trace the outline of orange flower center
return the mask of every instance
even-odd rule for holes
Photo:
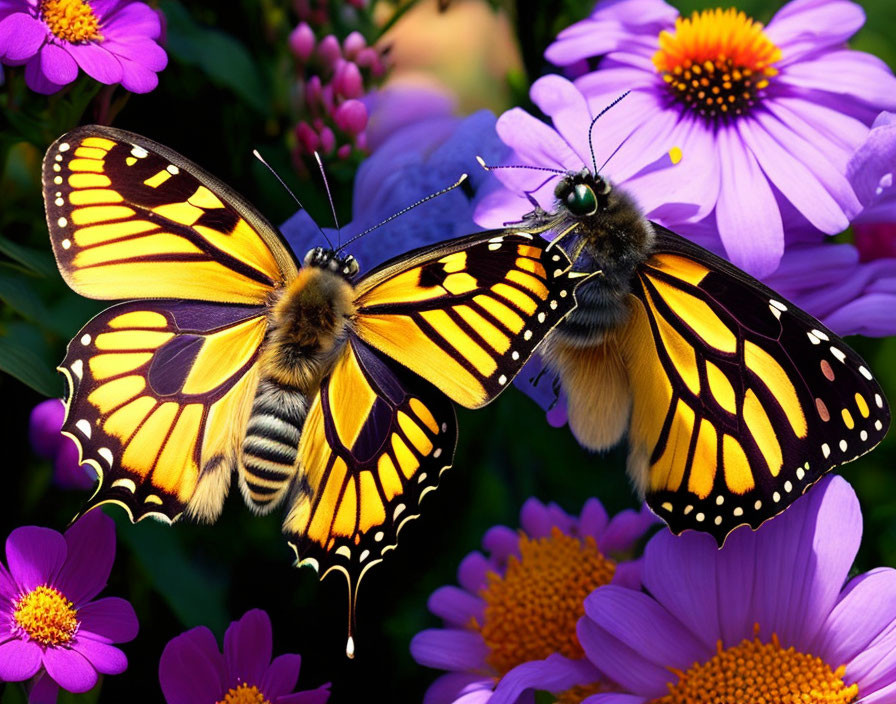
[[[99,20],[89,4],[83,0],[41,0],[40,5],[41,18],[56,37],[67,42],[75,43],[102,39],[99,29]]]
[[[255,685],[251,686],[243,682],[237,687],[229,689],[222,700],[215,704],[271,704],[259,690]]]
[[[555,704],[581,704],[584,700],[593,695],[597,694],[613,692],[614,688],[607,683],[603,682],[596,682],[586,685],[577,685],[557,695],[556,694]]]
[[[74,637],[79,625],[77,618],[77,611],[66,597],[53,587],[39,586],[15,600],[13,616],[15,623],[33,640],[45,646],[59,646],[68,644]]]
[[[550,536],[533,540],[521,534],[519,543],[521,558],[510,557],[503,577],[493,573],[488,573],[488,586],[480,593],[486,603],[483,624],[473,624],[481,633],[490,651],[487,662],[502,675],[523,662],[543,659],[556,652],[570,658],[581,658],[585,656],[576,636],[576,623],[584,614],[584,599],[593,589],[610,582],[615,572],[615,563],[600,552],[593,537],[579,538],[565,534],[554,526]]]
[[[679,679],[677,683],[669,685],[669,695],[653,700],[652,704],[704,704],[708,702],[738,702],[742,703],[771,702],[778,704],[849,704],[858,698],[858,685],[847,686],[843,680],[845,665],[834,670],[818,657],[797,651],[792,647],[785,650],[773,634],[771,643],[762,643],[756,637],[751,641],[745,639],[738,645],[724,650],[719,642],[716,655],[704,663],[696,663],[686,672],[676,672]]]
[[[778,73],[773,64],[781,59],[781,51],[764,33],[762,24],[754,21],[745,14],[734,9],[723,10],[717,9],[694,12],[690,18],[677,18],[674,34],[663,30],[659,36],[659,48],[652,61],[674,97],[698,113],[708,118],[728,118],[744,114],[761,98],[770,78]]]

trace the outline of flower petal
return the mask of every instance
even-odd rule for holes
[[[865,13],[859,5],[845,0],[795,0],[785,4],[774,16],[764,30],[765,35],[782,49],[783,56],[781,64],[793,63],[809,52],[841,44],[847,41],[865,23]]]
[[[467,591],[450,585],[439,588],[430,596],[426,606],[435,615],[440,617],[449,625],[464,627],[474,618],[481,623],[484,613],[485,603],[480,597]]]
[[[437,678],[428,688],[423,699],[423,704],[454,704],[465,696],[477,693],[483,693],[490,696],[494,687],[494,680],[489,677],[484,677],[480,674],[463,672],[451,672]]]
[[[40,49],[41,72],[52,82],[61,85],[66,85],[74,81],[78,74],[78,66],[68,52],[55,44],[47,43]]]
[[[79,633],[71,649],[79,653],[100,673],[110,675],[120,674],[127,669],[128,661],[126,656],[119,648],[92,638],[88,635]]]
[[[78,619],[81,624],[81,628],[95,638],[110,643],[120,643],[127,642],[135,638],[138,632],[138,621],[133,606],[124,599],[116,597],[107,597],[88,603],[78,609]]]
[[[519,533],[506,526],[498,525],[488,529],[483,537],[482,544],[484,549],[491,555],[492,559],[501,564],[503,564],[509,556],[513,555],[519,557],[520,553],[519,547],[520,537]]]
[[[224,655],[230,681],[260,683],[271,661],[272,655],[272,631],[270,618],[265,611],[258,609],[251,609],[240,620],[231,624],[226,631],[224,641]]]
[[[81,44],[74,44],[69,46],[69,52],[81,68],[91,77],[99,82],[110,85],[121,82],[123,73],[121,64],[118,59],[100,45],[92,42],[88,42]]]
[[[427,629],[416,634],[409,645],[412,656],[419,664],[438,669],[478,671],[484,666],[489,650],[481,635],[472,631],[456,629]]]
[[[159,666],[159,680],[167,704],[215,704],[227,692],[225,663],[212,633],[207,627],[196,627],[172,639],[165,647],[161,656]]]
[[[120,56],[118,60],[122,67],[122,74],[121,83],[124,88],[130,92],[139,94],[143,93],[147,93],[155,89],[158,84],[158,76],[154,71],[139,63]]]
[[[494,567],[480,552],[473,552],[464,557],[458,568],[458,581],[462,587],[471,593],[478,593],[479,590],[487,586],[487,574],[494,571]]]
[[[57,582],[60,589],[77,607],[97,594],[105,587],[114,561],[116,548],[115,525],[113,520],[97,509],[84,515],[66,530],[67,555],[65,563],[60,572]]]
[[[608,554],[616,552],[626,552],[632,549],[637,541],[641,539],[648,530],[659,523],[660,519],[645,505],[638,511],[628,509],[620,512],[611,519],[603,535],[598,543],[601,552]]]
[[[34,676],[40,670],[42,649],[36,642],[14,639],[0,644],[0,681],[15,682],[26,680]]]
[[[716,208],[716,220],[720,236],[730,260],[736,265],[759,278],[771,273],[777,266],[784,251],[784,237],[781,213],[772,191],[754,156],[745,150],[737,137],[736,129],[723,128],[718,131],[719,156],[721,167],[721,188]]]
[[[102,47],[113,55],[133,61],[141,65],[148,70],[158,72],[166,68],[168,61],[168,57],[164,49],[155,41],[147,39],[137,38],[125,42],[113,40],[104,41]]]
[[[47,30],[40,21],[26,13],[18,12],[5,17],[0,23],[0,54],[6,61],[15,62],[22,62],[34,56],[47,39]]]
[[[511,669],[498,682],[489,704],[515,704],[527,691],[540,690],[556,693],[562,692],[577,685],[587,685],[600,680],[600,673],[587,659],[575,660],[569,659],[558,654],[554,654],[543,660],[526,662]]]
[[[896,110],[896,79],[885,63],[873,55],[848,49],[825,53],[808,61],[795,63],[787,67],[779,76],[781,83],[805,90],[822,91],[859,100],[874,106],[876,110]]]
[[[43,669],[35,678],[28,692],[28,704],[57,704],[59,693],[59,687]]]
[[[647,704],[647,699],[643,697],[635,695],[619,693],[609,693],[593,695],[583,700],[582,704]]]
[[[72,649],[56,648],[50,647],[44,651],[42,661],[47,673],[60,687],[74,693],[82,693],[90,690],[96,685],[98,678],[97,670],[93,666],[84,656]]]
[[[51,81],[45,76],[41,68],[41,63],[40,56],[36,55],[29,59],[25,65],[25,75],[26,85],[33,91],[40,94],[48,95],[59,91],[63,87]]]
[[[312,690],[308,690],[282,696],[278,697],[273,704],[326,704],[330,696],[330,682]]]
[[[29,591],[44,584],[55,584],[55,579],[66,558],[67,548],[66,542],[61,534],[48,528],[33,526],[25,526],[13,530],[6,540],[6,556],[10,574],[22,591]]]
[[[588,498],[584,505],[579,518],[578,532],[580,536],[593,536],[600,547],[602,537],[606,529],[609,522],[609,517],[606,510],[601,502],[596,498]]]
[[[132,2],[122,5],[109,17],[104,19],[102,27],[105,36],[119,40],[140,37],[147,37],[151,39],[157,39],[161,33],[161,21],[158,13],[143,2]]]
[[[297,685],[301,663],[301,656],[297,654],[284,654],[274,658],[260,682],[260,687],[266,698],[272,700],[282,695],[292,693]]]

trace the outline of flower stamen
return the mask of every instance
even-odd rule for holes
[[[229,689],[222,700],[215,704],[271,704],[256,686],[243,683],[238,686]]]
[[[100,20],[86,0],[40,0],[40,14],[42,19],[54,36],[69,43],[81,43],[94,40],[102,40],[103,38],[99,30]]]
[[[858,684],[846,685],[844,681],[845,665],[833,669],[819,657],[796,651],[794,647],[784,649],[774,634],[769,643],[763,643],[757,638],[750,640],[745,639],[738,645],[725,649],[720,641],[717,645],[717,654],[704,663],[696,663],[685,672],[674,671],[679,681],[669,684],[669,694],[654,700],[649,704],[693,704],[697,702],[773,702],[781,704],[850,704],[858,699]]]
[[[708,119],[724,119],[745,114],[762,98],[771,78],[779,73],[773,64],[781,59],[781,50],[764,34],[763,25],[734,9],[724,10],[717,8],[693,13],[691,18],[677,18],[674,34],[663,30],[659,36],[659,48],[652,61],[674,98]]]
[[[77,611],[70,600],[55,588],[44,585],[36,588],[19,597],[14,603],[13,619],[17,627],[29,638],[45,646],[62,646],[71,642],[78,629]]]
[[[480,593],[486,603],[483,624],[473,624],[481,633],[490,651],[487,662],[502,675],[523,662],[543,659],[556,652],[570,658],[583,658],[584,652],[576,637],[576,623],[584,614],[584,598],[596,588],[611,581],[617,564],[600,552],[593,537],[581,538],[565,534],[555,526],[548,537],[533,540],[522,534],[519,543],[521,557],[510,556],[504,577],[492,572],[488,574],[488,586]]]

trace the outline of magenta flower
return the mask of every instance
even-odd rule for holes
[[[880,568],[846,581],[861,540],[862,518],[855,492],[840,476],[830,476],[755,533],[745,526],[733,532],[721,551],[707,534],[687,533],[679,538],[664,530],[650,541],[644,556],[643,581],[647,593],[610,586],[598,588],[585,600],[585,617],[579,623],[578,636],[591,662],[619,685],[624,693],[602,694],[584,700],[588,704],[675,704],[679,702],[824,702],[828,704],[885,704],[896,697],[896,569]]]
[[[609,583],[637,588],[640,583],[640,561],[630,559],[634,546],[658,520],[648,509],[623,511],[610,519],[598,499],[587,500],[579,517],[571,517],[554,504],[544,505],[535,499],[528,499],[520,513],[521,531],[498,525],[487,532],[482,543],[489,556],[474,551],[461,562],[457,577],[462,587],[443,586],[430,596],[429,609],[445,621],[445,628],[425,630],[413,637],[411,655],[422,665],[449,671],[430,686],[423,704],[498,702],[512,703],[532,688],[558,693],[600,679],[600,673],[587,662],[576,636],[576,623],[583,614],[583,598],[597,586]]]
[[[504,114],[497,125],[502,138],[517,151],[516,162],[576,170],[592,163],[588,140],[589,111],[596,113],[628,89],[632,93],[603,117],[595,128],[594,150],[598,168],[610,157],[603,173],[632,191],[652,219],[683,234],[705,230],[732,262],[760,278],[775,270],[785,251],[785,231],[814,229],[830,235],[844,230],[862,207],[846,174],[848,160],[868,134],[868,127],[880,110],[896,108],[896,80],[885,64],[873,56],[844,48],[844,42],[865,22],[860,6],[844,0],[795,0],[785,5],[765,28],[737,11],[707,10],[688,19],[678,18],[662,0],[617,0],[599,4],[590,18],[564,31],[547,52],[553,61],[567,65],[605,51],[598,69],[575,80],[585,99],[577,97],[554,75],[535,82],[530,97],[554,122],[563,139],[542,140],[534,119],[517,109]],[[541,186],[543,173],[501,172],[497,177],[518,191],[480,214],[476,221],[487,226],[518,218],[530,208],[519,187],[532,190],[543,207],[551,205],[553,183]],[[684,156],[676,168],[664,168],[663,154],[677,146]],[[643,18],[637,22],[619,19],[627,16]]]
[[[265,611],[253,609],[229,626],[225,634],[223,655],[219,650],[214,635],[207,627],[196,627],[172,639],[166,646],[160,659],[159,672],[160,684],[167,704],[215,704],[219,702],[253,702],[269,704],[325,704],[329,697],[329,683],[310,691],[294,692],[299,674],[301,658],[298,654],[284,654],[272,659],[272,631],[270,619]]]
[[[143,3],[126,0],[3,0],[0,4],[0,61],[10,65],[25,65],[26,84],[37,93],[51,94],[75,80],[80,69],[99,82],[106,84],[121,83],[124,88],[135,93],[147,93],[158,85],[157,73],[167,66],[167,55],[157,42],[161,32],[159,13]]]
[[[131,641],[137,635],[138,623],[133,609],[127,601],[116,597],[94,598],[105,587],[115,556],[115,523],[99,511],[92,511],[80,519],[63,534],[47,528],[28,526],[15,529],[6,540],[7,569],[0,564],[0,680],[10,682],[29,680],[42,672],[41,687],[45,692],[47,677],[66,690],[77,693],[88,691],[96,684],[99,674],[121,674],[127,667],[127,657],[112,644]]]
[[[85,490],[93,487],[96,480],[96,474],[88,464],[81,465],[78,461],[79,456],[77,447],[73,440],[60,434],[65,414],[64,404],[58,399],[49,399],[36,405],[32,410],[29,420],[29,439],[32,447],[38,455],[53,462],[54,468],[53,480],[60,488]]]

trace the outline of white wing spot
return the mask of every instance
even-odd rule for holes
[[[64,205],[64,201],[61,197],[57,197],[54,202],[56,206],[60,207]]]
[[[61,162],[63,159],[63,157],[59,154],[58,153],[55,157],[55,161],[57,162]]]
[[[53,166],[53,171],[56,172],[60,172],[62,167],[58,164],[54,163]],[[56,183],[61,183],[62,181],[61,177],[55,177],[59,179],[60,180]],[[55,180],[54,178],[54,182],[56,182]]]
[[[561,290],[559,294],[561,298],[563,298],[567,297],[568,293],[569,292],[565,290]]]
[[[827,443],[823,443],[821,447],[824,457],[827,458],[830,456],[830,448]]]
[[[844,452],[847,450],[848,445],[846,440],[842,438],[839,444],[840,450]]]
[[[488,245],[488,249],[491,251],[495,251],[500,249],[501,247],[501,243],[499,242],[493,242]]]
[[[555,255],[552,256],[552,261],[560,261],[560,256],[555,254]]]
[[[179,168],[173,165],[169,164],[166,168],[166,169],[170,174],[175,175],[179,174]]]
[[[544,312],[540,312],[537,317],[539,323],[544,323],[546,318],[546,314]]]
[[[698,522],[702,522],[704,521],[705,517],[704,513],[700,512],[698,512],[695,516],[695,520]]]
[[[427,472],[422,472],[418,477],[418,483],[422,483],[426,480],[427,476]]]
[[[370,554],[369,550],[365,549],[361,554],[359,557],[359,561],[361,562],[365,561]]]
[[[807,335],[810,341],[813,345],[817,345],[821,343],[821,340],[815,336],[812,332],[808,332]]]
[[[434,451],[432,456],[436,459],[440,457],[442,453],[442,448],[438,448]]]
[[[138,146],[134,145],[131,151],[131,155],[137,158],[144,158],[148,156],[148,151]]]
[[[376,542],[381,542],[384,538],[384,532],[382,531],[377,531],[374,536],[375,543]]]
[[[60,152],[65,152],[69,150],[70,148],[70,144],[66,142],[60,144],[58,148]]]
[[[867,431],[863,429],[860,433],[860,438],[863,442],[867,440],[868,436],[868,435]]]
[[[57,221],[57,223],[60,228],[64,228],[67,226],[68,222],[66,218],[64,217],[60,217]]]
[[[673,508],[672,504],[668,502],[665,502],[661,504],[661,508],[666,511],[671,513],[673,509]]]
[[[793,487],[792,483],[789,480],[784,483],[783,487],[785,491],[785,492],[789,493],[792,491]]]
[[[839,361],[843,363],[846,357],[846,355],[839,349],[831,345],[830,350],[833,356]]]
[[[86,346],[90,344],[92,339],[90,335],[85,333],[80,339],[82,345]]]
[[[733,511],[733,515],[736,517],[740,517],[744,514],[744,510],[740,507],[736,507]]]
[[[553,277],[555,278],[560,276],[564,273],[563,270],[558,268],[553,273]]]
[[[61,185],[63,181],[62,177],[61,176],[58,176],[54,177],[54,184],[59,185]]]
[[[131,493],[134,493],[136,489],[136,485],[132,479],[126,478],[120,478],[111,483],[111,487],[118,487],[122,488]]]
[[[874,426],[877,431],[880,431],[882,428],[882,423],[880,420],[876,420],[878,421],[875,421],[875,426]]]
[[[769,306],[769,308],[772,314],[778,319],[780,319],[781,315],[781,311],[775,307],[771,306]]]
[[[74,424],[82,433],[87,439],[90,439],[92,434],[92,429],[88,421],[84,419],[80,419]]]
[[[447,432],[448,426],[446,425],[448,424],[443,422],[441,426],[441,431],[443,432]]]
[[[514,350],[511,354],[511,358],[515,361],[519,359],[520,356],[518,352]]]
[[[720,495],[716,497],[716,504],[720,506],[723,505],[724,501],[724,496]]]
[[[496,243],[500,244],[504,239],[503,235],[502,235],[491,238],[491,239],[487,241],[490,243]]]
[[[875,402],[878,408],[882,408],[883,406],[883,400],[880,394],[875,394]]]
[[[801,481],[805,476],[805,472],[802,467],[798,467],[796,471],[796,475],[797,479]]]
[[[526,330],[524,333],[523,339],[527,341],[531,339],[533,334],[531,330]]]
[[[716,516],[716,517],[714,520],[715,525],[721,525],[722,521],[723,520],[721,516]]]
[[[869,370],[865,367],[860,365],[859,367],[859,371],[866,379],[870,380],[872,379],[872,375]]]
[[[70,366],[71,370],[80,381],[83,375],[83,360],[77,359]]]
[[[775,503],[781,502],[780,501],[781,497],[780,493],[776,491],[776,492],[773,493],[772,498]]]
[[[65,240],[62,240],[61,245],[63,249],[68,250],[71,246],[71,240],[67,239],[63,239]]]
[[[823,341],[829,341],[829,336],[828,336],[823,332],[819,330],[813,328],[812,333],[814,335]]]
[[[693,505],[687,505],[684,509],[683,511],[684,515],[689,515],[693,510]]]
[[[754,508],[755,512],[760,510],[762,506],[762,502],[761,500],[757,500],[754,504]]]
[[[498,384],[503,385],[507,383],[507,378],[506,376],[502,374],[498,379]]]
[[[556,310],[558,306],[558,302],[555,300],[551,300],[549,303],[550,307],[552,310]]]

